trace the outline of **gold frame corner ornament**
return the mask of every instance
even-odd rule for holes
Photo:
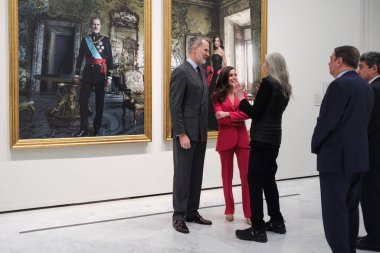
[[[57,138],[35,139],[20,139],[19,132],[19,71],[18,52],[19,48],[18,25],[18,0],[8,0],[9,8],[9,50],[10,62],[9,66],[10,82],[10,148],[15,149],[50,147],[77,146],[100,144],[128,143],[141,142],[152,142],[152,61],[152,0],[144,0],[144,133],[137,135],[104,136],[94,137],[77,137]]]

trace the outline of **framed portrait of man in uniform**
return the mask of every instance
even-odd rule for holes
[[[151,106],[151,0],[95,0],[91,1],[79,0],[25,0],[13,1],[9,0],[10,53],[11,129],[11,148],[17,148],[132,142],[151,142]]]
[[[267,0],[201,0],[197,1],[185,0],[164,0],[164,13],[166,13],[164,21],[164,101],[165,105],[164,120],[164,140],[171,140],[171,120],[169,106],[169,100],[170,80],[172,71],[181,64],[186,61],[188,49],[186,47],[190,37],[195,36],[207,39],[210,44],[210,56],[201,67],[204,67],[207,80],[209,100],[208,119],[208,138],[216,138],[218,126],[213,109],[211,98],[214,92],[219,69],[226,65],[233,66],[236,70],[239,81],[244,86],[248,93],[248,98],[253,99],[256,91],[255,87],[261,80],[261,68],[266,52],[266,42]]]

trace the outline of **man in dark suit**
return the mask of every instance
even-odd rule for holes
[[[205,225],[211,225],[211,221],[204,219],[198,212],[202,181],[204,160],[206,148],[207,140],[208,104],[208,93],[206,79],[204,71],[200,66],[204,63],[209,54],[209,43],[205,40],[198,37],[194,37],[189,40],[188,49],[189,54],[186,61],[175,69],[172,73],[170,84],[170,105],[173,146],[174,172],[173,185],[173,206],[174,210],[173,219],[173,226],[176,231],[183,233],[189,233],[185,220],[189,222],[194,222]]]
[[[322,213],[325,236],[330,247],[334,253],[347,253],[356,251],[355,247],[358,233],[359,217],[358,207],[360,198],[361,174],[369,169],[368,146],[367,128],[373,104],[373,93],[368,83],[359,76],[355,71],[358,65],[360,55],[358,50],[351,46],[342,46],[334,49],[329,62],[330,73],[335,79],[329,86],[323,99],[317,121],[312,138],[311,149],[313,153],[317,154],[317,167],[320,177]]]
[[[374,105],[368,128],[369,152],[370,170],[364,173],[362,179],[362,183],[361,204],[365,229],[367,233],[367,235],[359,239],[357,245],[357,249],[370,250],[380,252],[380,52],[368,52],[361,55],[359,65],[357,72],[364,79],[368,81],[374,92]]]
[[[96,112],[93,122],[93,134],[94,136],[98,135],[102,120],[103,113],[105,90],[104,92],[105,86],[111,85],[112,77],[113,63],[111,45],[109,38],[100,34],[101,24],[99,18],[91,18],[91,26],[92,34],[84,36],[81,42],[78,56],[76,64],[76,69],[74,79],[75,84],[79,84],[80,80],[80,73],[83,60],[86,57],[86,63],[83,72],[83,77],[79,99],[81,120],[80,131],[75,135],[79,137],[89,136],[88,119],[88,100],[93,89],[95,90]]]

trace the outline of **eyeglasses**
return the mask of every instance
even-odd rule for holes
[[[359,63],[358,69],[361,70],[368,69],[372,69],[373,65],[372,67],[370,67],[367,65],[360,65]]]

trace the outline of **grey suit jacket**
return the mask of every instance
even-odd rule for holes
[[[197,73],[189,62],[186,61],[179,66],[172,72],[170,84],[170,111],[171,115],[172,137],[182,134],[187,134],[191,141],[207,141],[208,115],[208,90],[204,71],[201,67],[202,81],[199,77]]]

